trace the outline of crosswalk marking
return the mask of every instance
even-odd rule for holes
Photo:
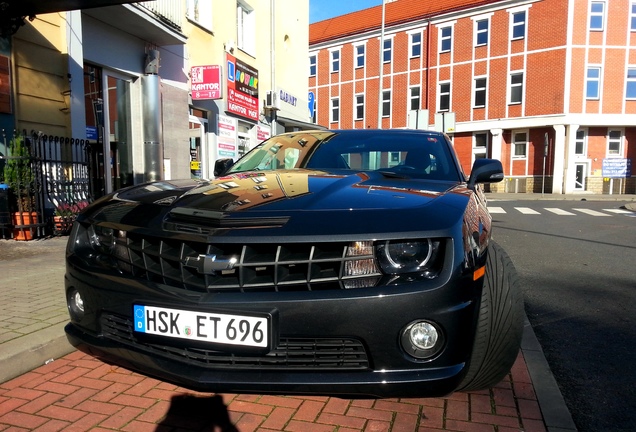
[[[582,213],[587,214],[593,216],[609,216],[611,215],[597,211],[589,209],[575,208],[573,208],[573,210],[578,211]]]
[[[489,212],[492,214],[504,214],[507,212],[501,207],[488,207]]]
[[[523,214],[528,215],[539,215],[540,213],[535,210],[532,209],[527,207],[515,207],[516,210]]]
[[[545,210],[546,210],[557,215],[571,216],[576,214],[562,209],[556,208],[545,208]]]
[[[617,214],[632,214],[633,212],[629,211],[631,210],[621,209],[603,209],[603,211],[604,211]]]

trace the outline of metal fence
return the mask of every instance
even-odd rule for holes
[[[88,142],[83,140],[46,135],[39,132],[28,134],[24,130],[20,133],[14,132],[13,137],[9,138],[3,129],[0,139],[0,234],[4,239],[28,240],[53,235],[67,234],[77,214],[92,201],[90,194],[90,178],[88,158]]]

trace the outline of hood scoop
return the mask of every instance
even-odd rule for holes
[[[284,226],[288,221],[290,217],[241,217],[231,216],[224,212],[189,208],[175,208],[170,211],[165,221],[165,228],[175,231],[202,234],[209,234],[212,230],[225,229],[250,228],[275,228]]]

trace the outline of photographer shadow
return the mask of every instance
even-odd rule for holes
[[[156,431],[161,431],[170,430],[177,428],[180,430],[194,430],[216,432],[239,432],[237,428],[231,422],[227,408],[224,403],[222,396],[218,395],[206,396],[199,396],[188,394],[180,394],[172,397],[170,407],[163,420],[157,424]]]

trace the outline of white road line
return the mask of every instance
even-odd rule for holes
[[[489,213],[494,214],[504,214],[507,212],[501,207],[488,207]]]
[[[611,215],[597,211],[589,209],[573,208],[573,210],[589,215],[594,216],[611,216]]]
[[[622,209],[603,209],[603,211],[604,211],[617,214],[631,214],[632,212],[628,210]]]
[[[528,215],[539,215],[540,213],[530,208],[524,207],[515,207],[516,210],[523,214]]]
[[[557,215],[564,215],[568,216],[570,215],[574,215],[576,214],[562,209],[556,208],[545,208],[545,210],[546,210]]]

